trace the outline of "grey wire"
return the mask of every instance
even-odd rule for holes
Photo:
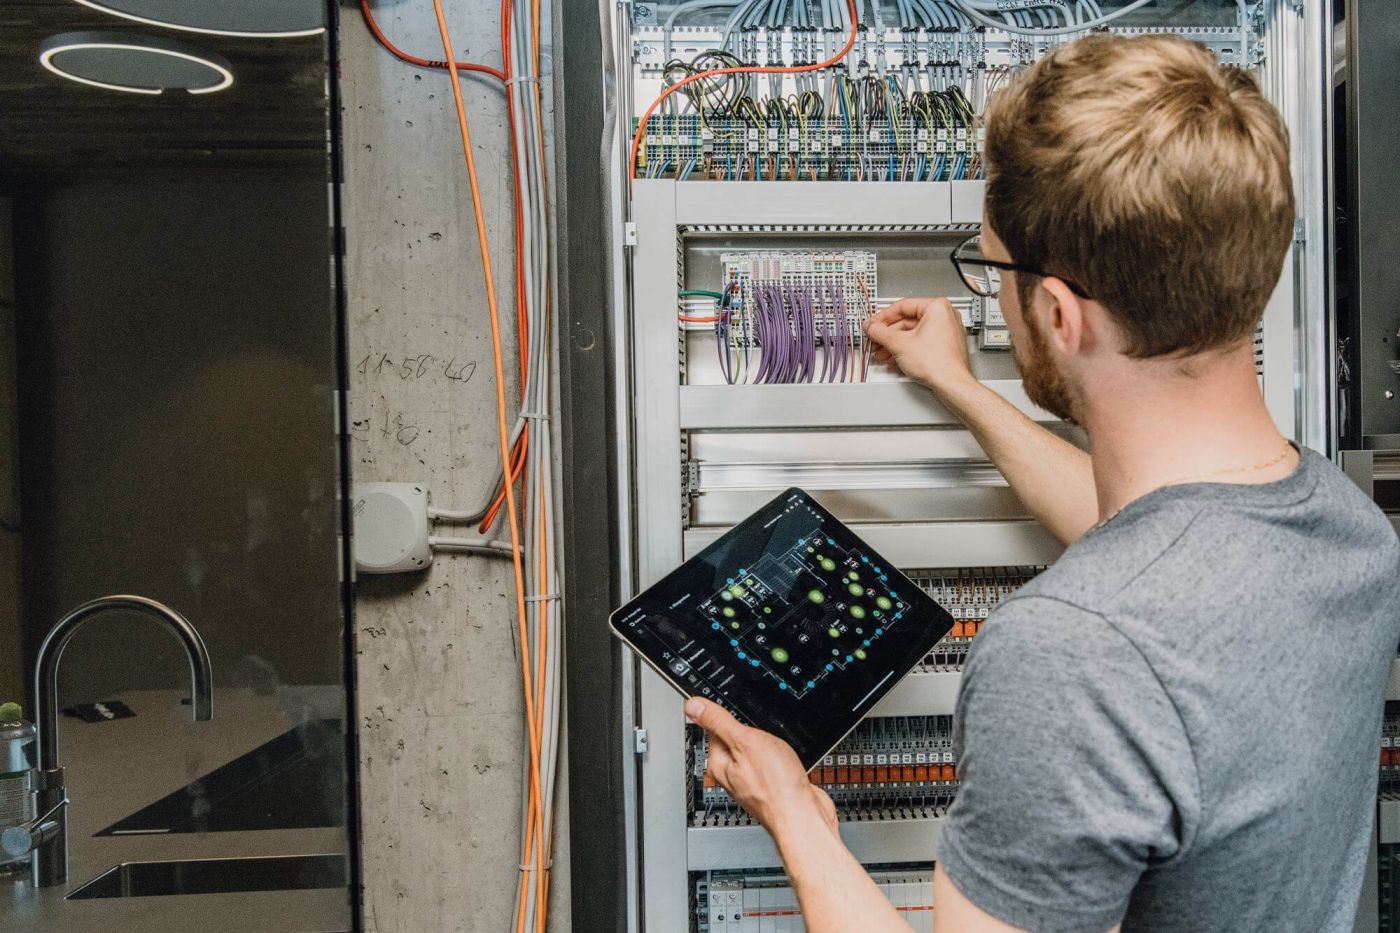
[[[1097,19],[1068,26],[1048,29],[1039,29],[1020,27],[988,17],[977,9],[972,0],[947,0],[967,17],[983,25],[1021,35],[1042,36],[1065,35],[1085,31],[1115,20],[1147,4],[1153,0],[1135,0],[1118,10],[1104,14]]]

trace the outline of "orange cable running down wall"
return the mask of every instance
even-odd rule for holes
[[[529,756],[528,805],[535,826],[533,870],[543,879],[546,863],[544,853],[542,799],[540,788],[540,748],[529,646],[528,619],[525,600],[525,582],[520,547],[519,512],[512,482],[507,481],[504,486],[514,577],[523,692],[526,711]],[[499,310],[470,131],[457,69],[448,69],[465,158],[481,257],[492,339],[499,451],[505,477],[511,476],[510,445],[507,428],[503,355]],[[432,1],[445,56],[451,59],[453,47],[441,0]]]

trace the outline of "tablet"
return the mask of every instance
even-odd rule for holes
[[[775,734],[790,743],[807,769],[816,765],[904,675],[920,662],[955,623],[949,614],[802,490],[789,489],[610,616],[612,631],[685,696],[699,695],[721,704],[743,722]]]

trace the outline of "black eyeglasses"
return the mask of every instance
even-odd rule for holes
[[[958,245],[950,256],[951,261],[966,286],[976,295],[989,298],[998,296],[1001,285],[1001,270],[1016,271],[1043,277],[1054,275],[1046,271],[1022,265],[985,258],[982,251],[980,234],[974,234]],[[1056,276],[1077,296],[1088,300],[1089,295],[1076,284],[1060,276]]]

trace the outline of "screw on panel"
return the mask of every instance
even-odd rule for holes
[[[647,730],[644,728],[634,728],[634,753],[639,755],[647,752],[649,746]]]
[[[635,222],[625,222],[624,229],[624,242],[626,246],[636,246],[638,241],[637,236],[637,227]]]

